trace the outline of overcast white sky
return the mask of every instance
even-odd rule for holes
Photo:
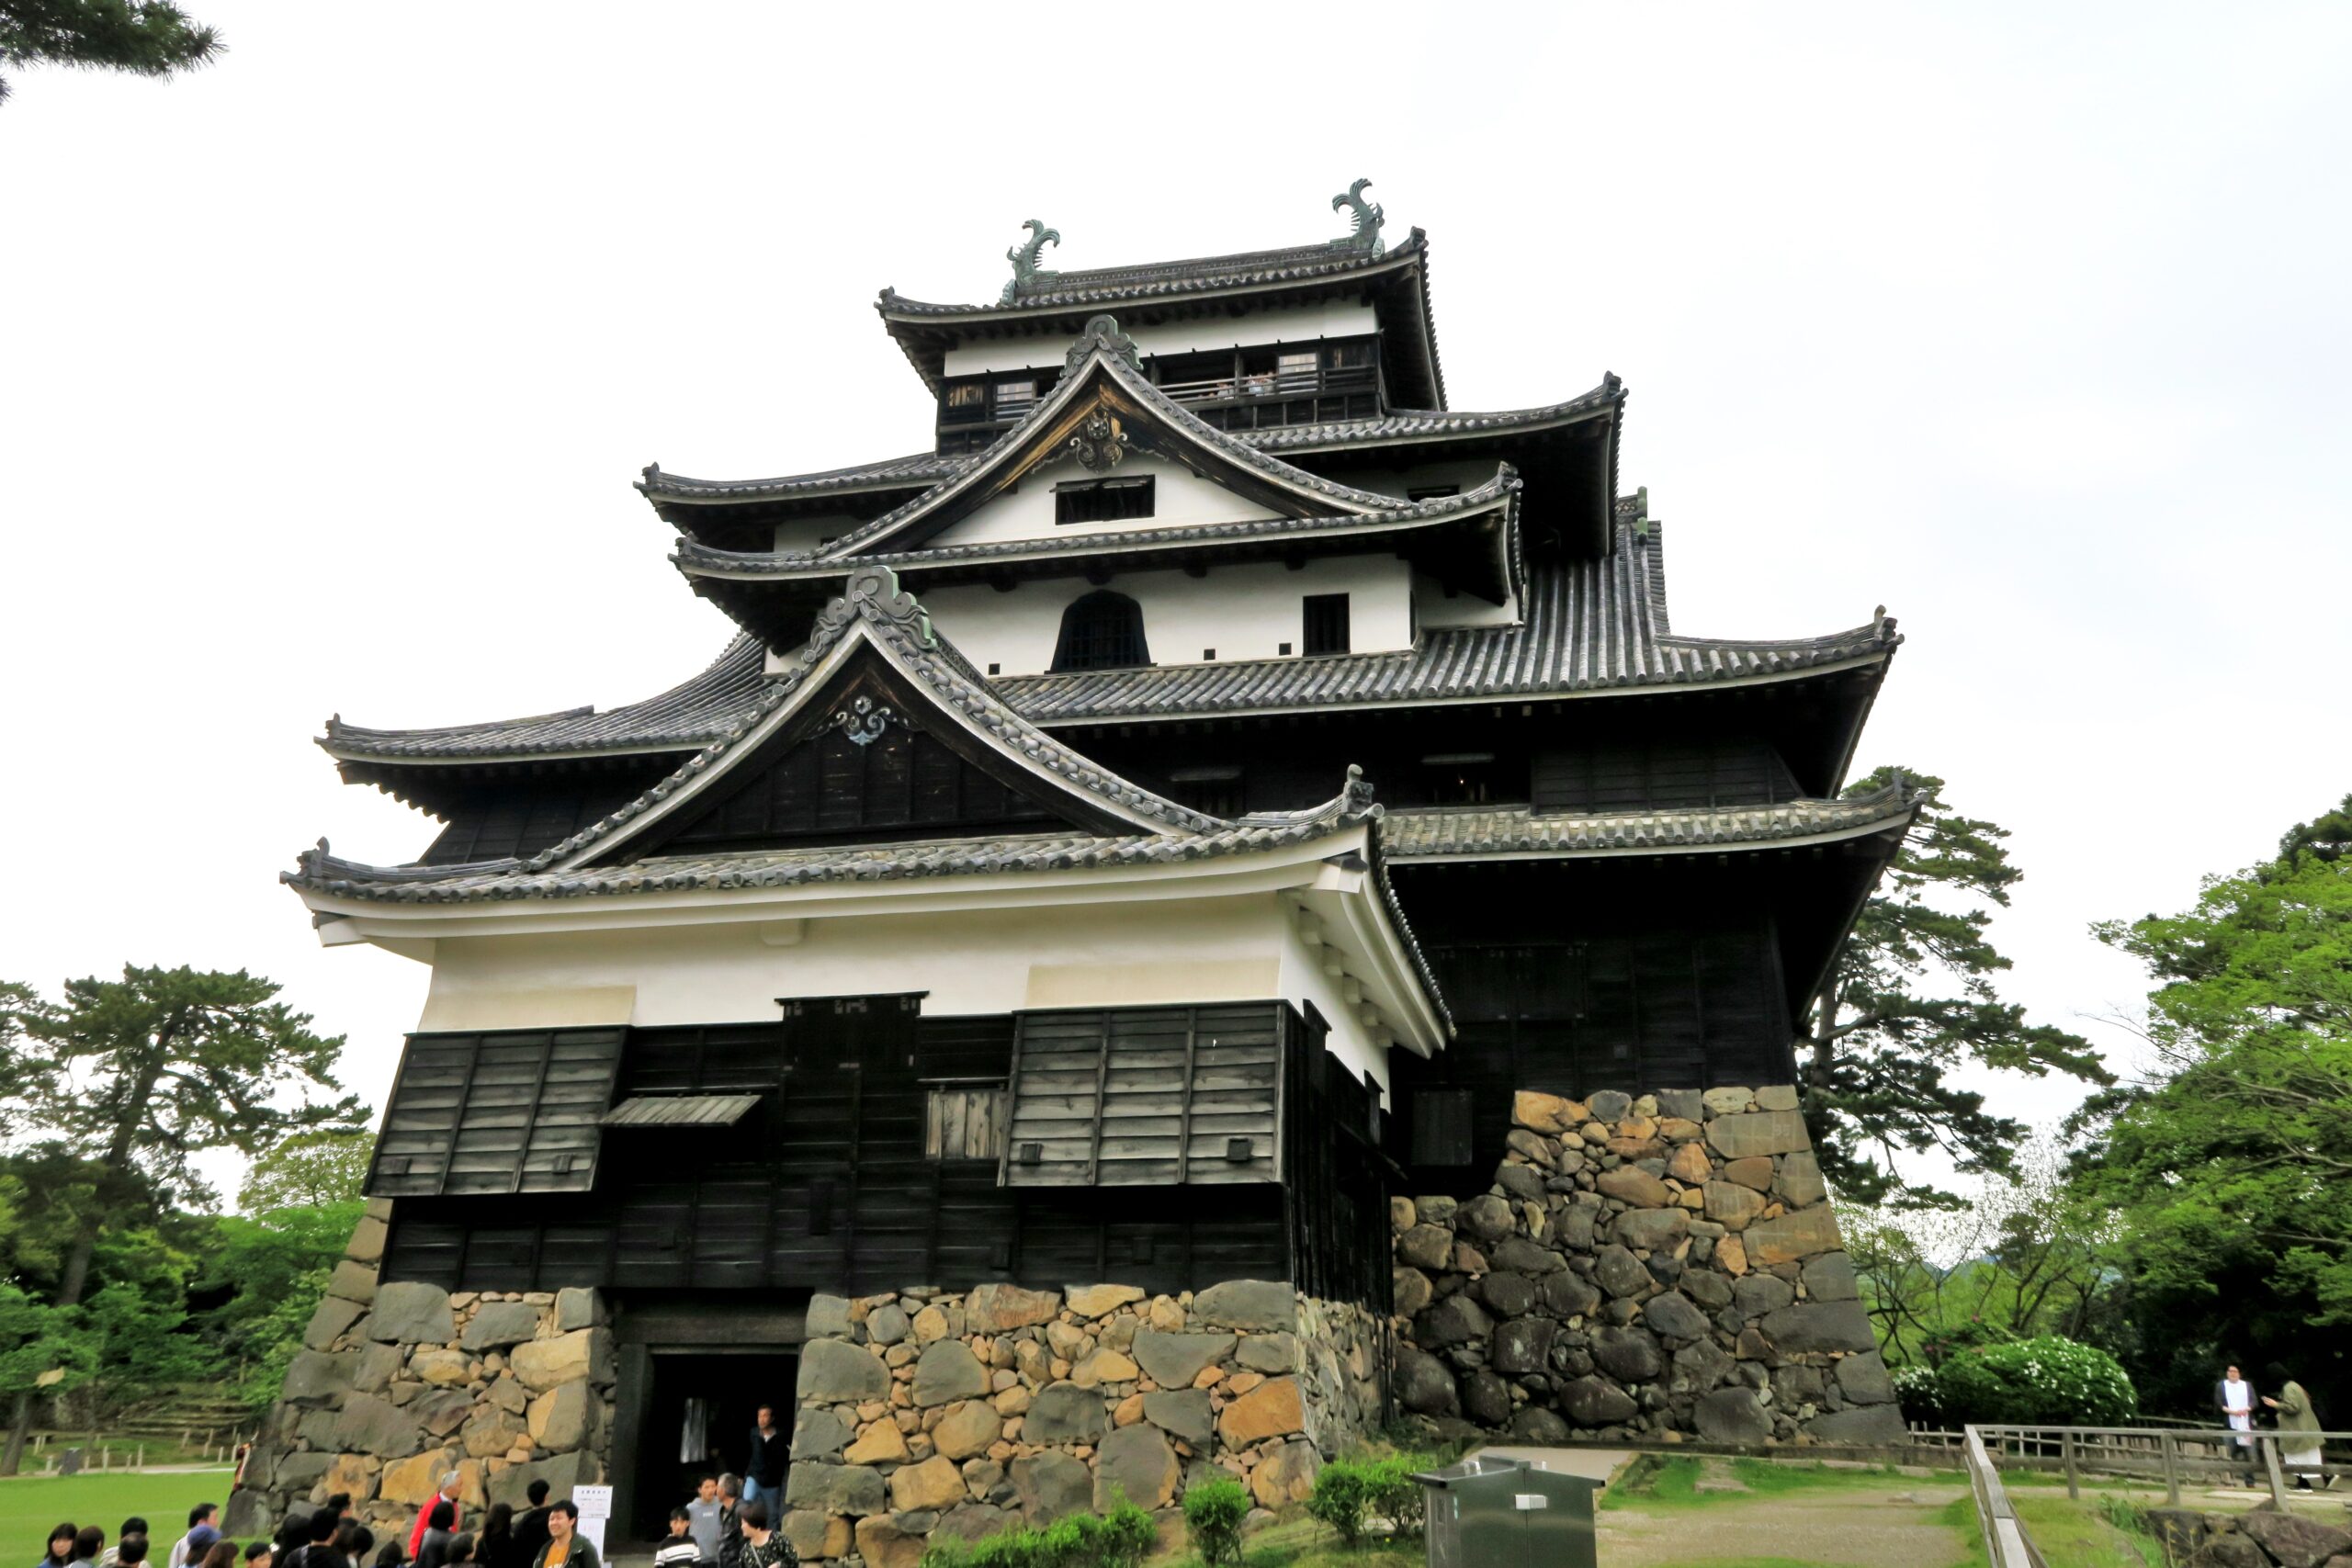
[[[1328,197],[1366,175],[1396,237],[1430,230],[1439,335],[1456,408],[1511,407],[1571,396],[1614,369],[1634,389],[1623,474],[1666,524],[1678,630],[1801,636],[1857,625],[1884,602],[1908,634],[1859,760],[1942,774],[1957,805],[2010,826],[2028,879],[1996,928],[2038,1017],[2077,1026],[2142,989],[2086,923],[2186,903],[2202,874],[2245,864],[2352,785],[2346,680],[2352,7],[2323,6],[1256,6],[1042,12],[1004,7],[413,4],[403,7],[188,0],[232,46],[218,66],[177,83],[30,70],[0,116],[0,570],[6,742],[0,818],[16,825],[0,973],[44,986],[131,961],[254,968],[350,1041],[350,1086],[380,1102],[425,971],[375,951],[322,953],[276,873],[321,833],[359,858],[408,859],[430,829],[388,798],[343,787],[311,741],[329,712],[382,725],[449,723],[639,698],[700,667],[729,629],[664,563],[670,535],[629,486],[643,463],[721,479],[808,470],[917,450],[929,439],[927,396],[870,310],[884,284],[931,299],[992,299],[1023,218],[1054,223],[1073,268],[1297,243],[1340,232]],[[2074,1092],[2009,1090],[2010,1110],[2048,1121]]]

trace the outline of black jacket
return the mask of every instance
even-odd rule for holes
[[[788,1434],[780,1427],[773,1438],[763,1434],[756,1426],[751,1431],[745,1474],[759,1484],[763,1493],[779,1487],[782,1483],[790,1439]]]

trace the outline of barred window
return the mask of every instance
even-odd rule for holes
[[[1155,515],[1156,486],[1152,475],[1122,479],[1066,482],[1055,487],[1056,518],[1057,525],[1135,520]]]
[[[1129,596],[1100,589],[1073,602],[1064,613],[1052,668],[1054,671],[1140,666],[1150,664],[1140,606]]]
[[[1348,593],[1305,595],[1303,602],[1303,652],[1308,656],[1347,653],[1350,649],[1350,608]]]

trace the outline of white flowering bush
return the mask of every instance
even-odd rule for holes
[[[2120,1366],[2103,1350],[2059,1337],[2046,1337],[1952,1350],[1933,1372],[1935,1404],[1944,1419],[1957,1423],[2112,1426],[2136,1412],[2136,1393]]]
[[[1890,1375],[1898,1403],[1907,1418],[1916,1421],[1936,1422],[1945,1417],[1939,1374],[1936,1368],[1923,1363],[1912,1363],[1891,1369]]]

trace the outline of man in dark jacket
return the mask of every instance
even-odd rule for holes
[[[743,1501],[766,1503],[773,1515],[782,1503],[781,1492],[790,1439],[776,1425],[775,1407],[764,1405],[757,1410],[755,1425],[750,1435],[749,1451],[744,1474]]]
[[[516,1551],[525,1562],[535,1561],[539,1551],[548,1543],[549,1536],[548,1498],[550,1491],[549,1483],[544,1480],[533,1480],[526,1488],[526,1497],[530,1506],[514,1518],[513,1530]]]

